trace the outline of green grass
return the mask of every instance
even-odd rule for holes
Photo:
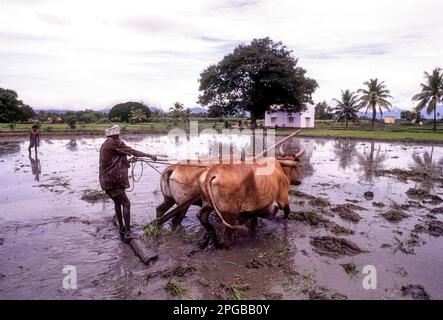
[[[357,267],[356,266],[354,262],[352,262],[350,263],[343,264],[340,266],[342,266],[346,274],[352,279],[356,277],[358,273]]]
[[[171,295],[174,296],[184,296],[188,294],[188,293],[187,289],[174,282],[171,281],[171,280],[166,284],[165,289],[165,291]]]
[[[122,132],[146,131],[147,132],[163,132],[167,133],[170,129],[179,128],[189,130],[189,123],[161,123],[155,122],[157,123],[149,123],[131,124],[119,123]],[[46,132],[103,132],[111,124],[77,124],[76,128],[72,129],[66,124],[41,124],[40,131],[43,135]],[[11,133],[30,132],[33,124],[17,124],[15,129],[11,129],[7,123],[0,123],[0,133]],[[224,128],[224,122],[199,122],[199,129],[213,129],[220,130]]]
[[[376,140],[405,140],[418,141],[439,142],[443,142],[443,128],[439,128],[436,132],[431,129],[433,128],[412,127],[406,126],[403,127],[399,126],[394,126],[392,127],[377,127],[373,130],[364,128],[336,129],[326,129],[322,128],[314,129],[303,129],[300,135],[305,136],[343,138],[371,139]],[[279,134],[288,134],[294,130],[281,129],[276,131]]]
[[[143,237],[146,238],[157,238],[160,234],[162,230],[162,226],[158,224],[155,222],[150,222],[143,227],[144,232]]]
[[[378,123],[373,130],[367,123],[362,123],[358,125],[352,125],[347,129],[340,125],[318,121],[315,129],[303,129],[300,135],[303,136],[324,137],[337,138],[349,138],[379,140],[406,140],[424,142],[443,142],[443,123],[439,123],[436,133],[432,129],[432,123],[428,122],[421,126],[403,124],[387,125]],[[189,131],[189,124],[168,122],[168,123],[159,122],[153,123],[128,124],[122,123],[120,125],[123,133],[139,132],[166,133],[175,128],[179,128]],[[66,124],[42,124],[40,130],[43,136],[46,133],[56,134],[58,132],[74,132],[72,133],[93,132],[102,133],[110,124],[77,124],[76,128],[72,129]],[[17,124],[14,130],[6,122],[0,125],[0,133],[13,133],[30,132],[32,124]],[[199,130],[208,129],[215,129],[219,131],[224,128],[224,122],[209,122],[206,120],[199,120]],[[278,129],[276,133],[285,135],[294,131],[294,129]],[[230,120],[231,124],[236,121]]]

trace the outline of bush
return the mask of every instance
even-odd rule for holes
[[[66,119],[66,123],[68,124],[71,129],[75,129],[76,128],[77,118],[78,117],[72,116],[71,116]]]
[[[96,123],[99,124],[106,124],[110,123],[110,120],[107,118],[102,118],[98,119]]]

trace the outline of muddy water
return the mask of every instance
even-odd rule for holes
[[[112,223],[113,205],[107,200],[88,202],[80,199],[86,189],[98,190],[98,152],[103,138],[44,139],[37,156],[28,157],[26,141],[0,142],[0,298],[49,299],[61,298],[150,299],[179,298],[164,289],[171,282],[187,290],[183,298],[230,299],[234,298],[287,299],[329,298],[334,299],[413,299],[402,287],[416,284],[433,299],[443,299],[443,237],[437,232],[428,232],[425,226],[443,220],[441,213],[431,209],[443,206],[438,199],[423,196],[423,192],[443,197],[442,173],[443,148],[401,143],[387,143],[316,139],[296,139],[284,148],[286,152],[296,151],[302,144],[306,150],[303,161],[303,184],[291,188],[299,193],[289,195],[293,212],[306,212],[327,222],[317,223],[311,219],[259,221],[257,237],[252,237],[247,233],[238,234],[233,249],[200,251],[196,244],[204,232],[195,217],[198,207],[192,207],[184,221],[182,230],[171,232],[168,224],[154,241],[159,249],[159,259],[147,268],[134,254],[131,248],[119,240],[118,233]],[[136,148],[165,155],[172,159],[181,159],[187,156],[187,145],[190,157],[215,155],[218,150],[218,142],[230,142],[212,135],[206,135],[190,144],[182,139],[177,140],[164,136],[146,136],[124,137],[126,142]],[[158,185],[159,174],[150,167],[135,167],[135,177],[142,177],[129,195],[132,205],[132,222],[137,233],[142,233],[142,226],[154,218],[155,208],[162,200]],[[313,246],[313,238],[329,236],[350,241],[362,251],[340,255],[340,246],[325,251]],[[63,289],[64,269],[67,264],[77,269],[77,289]],[[363,284],[363,268],[368,265],[374,266],[376,271],[376,289],[364,289]],[[397,223],[389,221],[381,215],[394,208],[402,210],[406,217]],[[361,218],[351,222],[337,205],[354,205],[349,209]],[[354,234],[335,235],[330,227],[333,222]],[[247,146],[249,139],[236,136],[234,150]],[[406,192],[411,188],[422,190],[418,197]],[[342,265],[352,266],[347,273]]]

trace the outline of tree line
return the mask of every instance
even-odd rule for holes
[[[165,120],[188,122],[191,115],[190,109],[184,107],[183,103],[175,102],[171,108],[169,113],[153,108],[152,110],[142,102],[126,102],[117,104],[110,109],[109,113],[88,109],[77,111],[58,112],[41,110],[37,112],[31,107],[25,104],[18,99],[18,95],[14,90],[0,88],[0,123],[24,123],[28,122],[37,123],[67,123],[71,128],[75,128],[77,123],[102,123],[115,122],[140,123],[150,121],[156,122]]]

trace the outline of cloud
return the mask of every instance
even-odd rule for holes
[[[65,26],[70,24],[70,20],[68,18],[51,14],[49,13],[37,13],[37,18],[49,24],[54,25],[61,26]]]
[[[183,1],[107,0],[84,1],[52,0],[39,1],[25,0],[17,1],[3,0],[0,15],[0,86],[15,89],[23,101],[37,108],[71,107],[75,109],[88,108],[102,108],[124,100],[148,101],[166,109],[175,101],[181,101],[191,107],[197,104],[199,74],[209,65],[217,62],[240,44],[249,42],[254,38],[269,37],[288,46],[299,60],[299,65],[308,70],[308,76],[315,78],[320,86],[313,97],[316,101],[329,100],[339,96],[342,89],[358,90],[368,78],[378,78],[385,81],[394,97],[393,105],[408,109],[413,105],[410,99],[420,88],[424,72],[442,64],[443,50],[443,24],[441,18],[443,2],[427,0],[387,1],[373,1],[370,6],[358,6],[351,0],[322,1],[263,0],[213,1],[207,0]]]
[[[124,20],[118,24],[123,27],[128,27],[134,30],[144,32],[156,33],[174,30],[178,31],[180,25],[171,20],[166,19],[153,16],[146,16],[144,17],[129,17],[124,19]]]

